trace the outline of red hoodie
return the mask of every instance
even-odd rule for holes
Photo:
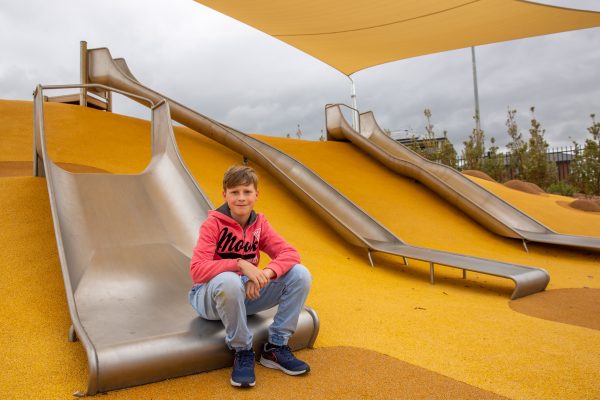
[[[246,229],[242,229],[241,225],[231,217],[229,207],[225,204],[218,209],[209,211],[207,218],[201,226],[199,237],[192,256],[190,267],[190,275],[195,283],[206,283],[219,274],[226,271],[234,272],[243,275],[237,266],[237,259],[242,258],[258,266],[260,257],[260,251],[264,251],[272,260],[266,267],[273,270],[279,278],[295,265],[301,262],[298,252],[281,237],[272,227],[263,214],[252,211]]]

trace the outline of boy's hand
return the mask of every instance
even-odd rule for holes
[[[246,294],[246,297],[251,300],[255,300],[259,298],[260,296],[260,288],[252,281],[248,281],[246,284],[245,290]]]
[[[238,267],[243,274],[249,278],[249,282],[252,282],[260,289],[264,287],[269,283],[270,279],[268,275],[264,271],[259,269],[251,263],[240,258],[237,262]]]
[[[276,279],[276,274],[273,270],[269,268],[265,268],[264,270],[263,268],[263,273],[266,275],[269,280],[269,281],[274,279],[275,277]]]

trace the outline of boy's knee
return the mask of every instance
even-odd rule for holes
[[[214,290],[214,296],[215,300],[219,300],[226,301],[227,299],[231,299],[245,296],[244,286],[240,278],[237,274],[230,272],[226,272],[219,275],[219,281]]]
[[[309,271],[306,267],[301,264],[297,264],[287,273],[292,273],[293,279],[299,284],[308,289],[310,288],[312,281],[312,277]]]

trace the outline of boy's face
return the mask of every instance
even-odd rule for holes
[[[252,183],[248,185],[239,185],[234,187],[228,188],[223,192],[223,196],[231,212],[232,217],[238,222],[243,225],[247,222],[258,196],[258,191]]]

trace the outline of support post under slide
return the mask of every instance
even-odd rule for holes
[[[434,263],[430,262],[429,264],[430,266],[430,282],[432,285],[435,284],[435,274]]]
[[[367,253],[370,264],[370,265],[373,269],[374,266],[374,263],[372,257],[371,251],[369,248]]]

